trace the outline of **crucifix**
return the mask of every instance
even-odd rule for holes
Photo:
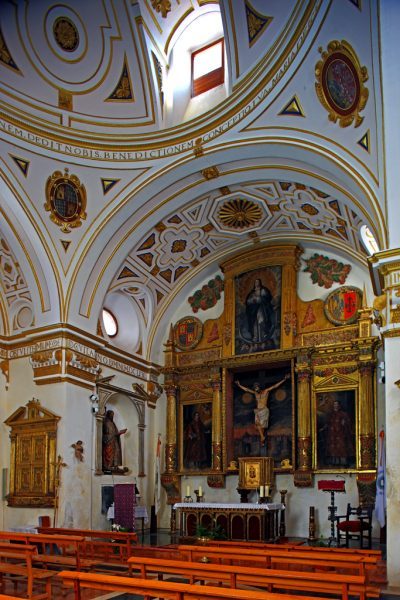
[[[55,482],[54,487],[55,493],[54,510],[53,523],[53,527],[56,527],[58,513],[59,493],[59,489],[61,486],[61,469],[68,466],[67,464],[63,462],[63,459],[61,455],[58,455],[56,463],[54,463],[55,469]]]

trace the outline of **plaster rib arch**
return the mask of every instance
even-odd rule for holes
[[[35,308],[35,325],[40,327],[47,324],[61,321],[61,311],[60,298],[62,298],[60,281],[55,274],[57,271],[52,260],[44,261],[43,257],[49,255],[44,250],[43,239],[40,239],[40,234],[22,208],[21,203],[17,200],[9,183],[4,177],[0,177],[0,213],[2,217],[2,230],[11,249],[17,260],[28,286],[32,299],[32,304]],[[53,303],[57,298],[57,304]]]
[[[166,164],[158,171],[149,173],[148,180],[141,183],[121,200],[117,199],[96,235],[95,242],[77,264],[71,279],[67,301],[68,321],[76,320],[75,324],[95,333],[97,320],[106,293],[113,279],[136,242],[169,213],[211,190],[255,179],[282,178],[289,181],[293,180],[323,190],[328,189],[343,199],[349,207],[355,206],[374,231],[381,247],[386,245],[386,229],[376,187],[365,172],[358,171],[341,157],[320,144],[270,136],[266,139],[245,139],[216,147],[206,149],[204,155],[194,160],[190,155],[172,165]],[[217,165],[220,174],[216,179],[205,180],[200,171],[211,165]],[[104,239],[111,240],[104,247]]]

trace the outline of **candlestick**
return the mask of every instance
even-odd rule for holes
[[[190,496],[190,487],[188,484],[186,487],[186,495],[187,497]]]

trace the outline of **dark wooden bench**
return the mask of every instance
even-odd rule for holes
[[[16,588],[18,581],[25,581],[27,588],[27,598],[37,600],[45,599],[51,600],[51,579],[54,575],[54,572],[39,568],[33,568],[33,561],[37,554],[37,547],[31,545],[0,542],[0,577],[2,590],[4,586],[4,577],[9,577],[13,582]],[[45,587],[45,592],[40,592],[34,591],[34,582],[44,583]]]
[[[145,596],[145,600],[153,598],[172,600],[200,600],[204,599],[215,600],[223,600],[232,599],[232,590],[228,588],[202,585],[195,585],[180,583],[98,574],[63,571],[59,573],[65,585],[74,586],[75,600],[81,600],[81,588],[114,592],[126,592]],[[309,596],[288,595],[261,591],[235,589],[234,596],[235,600],[289,600],[312,600]]]
[[[363,600],[368,596],[379,597],[380,590],[376,587],[367,586],[365,576],[330,573],[303,572],[247,567],[232,565],[210,564],[199,562],[191,562],[142,557],[132,557],[128,559],[130,570],[138,571],[142,578],[147,578],[149,574],[154,575],[162,579],[164,575],[178,575],[189,580],[190,585],[199,581],[203,583],[211,581],[215,583],[224,584],[234,588],[245,586],[261,587],[265,588],[270,592],[280,590],[311,593],[316,592],[320,594],[330,593],[347,600],[350,594]]]
[[[96,560],[99,565],[101,563],[109,565],[126,565],[127,560],[132,554],[137,541],[137,534],[133,532],[120,532],[96,530],[57,528],[49,528],[39,527],[37,531],[41,534],[50,535],[82,536],[85,540],[80,549],[81,557],[87,559]]]

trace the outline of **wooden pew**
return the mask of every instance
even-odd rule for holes
[[[204,599],[213,600],[232,600],[232,590],[228,588],[198,585],[126,577],[88,573],[61,571],[58,576],[63,578],[64,585],[73,585],[75,593],[75,600],[81,600],[81,588],[115,592],[125,592],[142,595],[147,599],[154,597],[171,600],[200,600]],[[288,595],[261,591],[235,589],[234,600],[290,600],[312,600],[309,596]]]
[[[375,556],[381,558],[382,554],[382,551],[378,549],[366,549],[338,547],[327,547],[311,546],[287,543],[274,544],[261,542],[232,541],[218,540],[210,540],[205,543],[206,546],[227,547],[232,547],[266,549],[272,549],[294,551],[326,552],[333,553],[356,554],[367,556]]]
[[[70,536],[56,535],[52,536],[40,534],[33,534],[0,531],[0,540],[15,543],[23,543],[37,546],[38,550],[38,554],[32,559],[35,564],[40,563],[46,567],[50,565],[62,568],[75,568],[79,570],[91,570],[98,562],[94,560],[81,559],[81,549],[85,541],[84,536]]]
[[[162,579],[165,574],[176,575],[189,579],[190,585],[200,581],[224,584],[234,588],[245,586],[262,587],[269,591],[280,590],[311,593],[316,592],[320,594],[332,593],[344,600],[348,600],[349,594],[356,596],[363,600],[368,596],[379,597],[380,591],[378,587],[366,586],[365,576],[353,575],[345,575],[338,573],[320,573],[291,571],[245,567],[234,565],[209,564],[200,562],[191,562],[142,557],[132,557],[128,559],[130,570],[139,571],[139,576],[146,579],[150,573]]]
[[[307,567],[311,570],[340,569],[347,572],[365,575],[367,568],[376,567],[378,557],[365,556],[354,554],[333,554],[325,552],[321,553],[315,552],[311,553],[294,550],[290,551],[269,549],[212,547],[210,546],[178,545],[178,551],[181,557],[194,563],[206,555],[211,560],[221,563],[240,563],[244,562],[267,568],[278,568],[293,569],[294,565]],[[283,567],[278,565],[286,565]]]
[[[51,578],[54,576],[54,572],[39,568],[33,568],[33,561],[37,553],[37,547],[31,545],[0,542],[0,576],[2,588],[4,585],[4,576],[16,576],[22,580],[26,581],[27,589],[27,596],[29,599],[40,600],[44,599],[51,600]],[[34,583],[37,581],[45,583],[45,591],[41,593],[34,591]],[[15,587],[18,580],[19,579],[13,579]]]
[[[101,560],[104,563],[117,565],[126,564],[127,558],[133,554],[133,550],[137,541],[137,534],[134,532],[120,532],[96,530],[57,528],[49,528],[39,527],[37,532],[47,535],[64,535],[71,536],[76,535],[84,537],[85,541],[81,548],[81,555],[83,558],[97,560],[98,564]]]

